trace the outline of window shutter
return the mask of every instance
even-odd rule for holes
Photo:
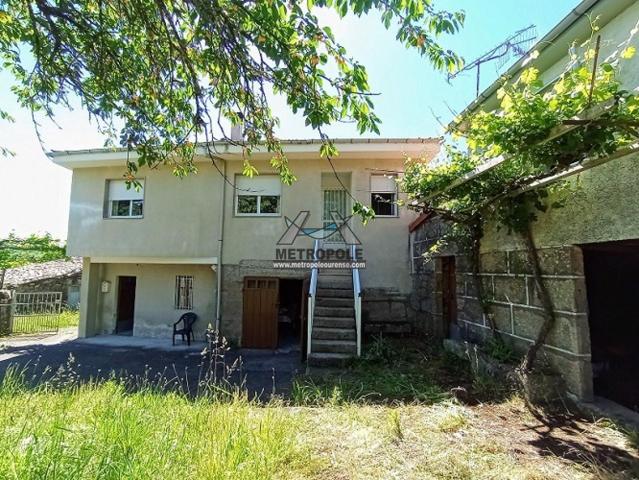
[[[281,182],[279,176],[275,175],[264,175],[262,176],[256,176],[252,178],[241,176],[236,177],[237,193],[239,195],[250,195],[273,196],[281,196]]]
[[[394,176],[376,175],[371,175],[371,192],[379,192],[395,193],[397,190],[397,186],[396,181]]]
[[[138,192],[133,185],[128,190],[125,180],[109,180],[109,200],[143,200],[144,194],[144,180],[138,180],[142,187]]]

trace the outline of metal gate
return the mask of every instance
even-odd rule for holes
[[[58,331],[62,302],[62,292],[17,292],[12,303],[13,312],[10,330],[12,334],[47,333],[54,333]]]

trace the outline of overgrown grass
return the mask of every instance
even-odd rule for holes
[[[631,479],[639,470],[632,470],[632,437],[603,422],[588,423],[585,438],[579,438],[582,427],[574,423],[563,437],[558,426],[548,431],[517,396],[506,397],[487,380],[474,385],[464,363],[408,340],[391,341],[377,340],[361,361],[354,362],[346,372],[298,379],[290,400],[274,399],[265,404],[249,400],[241,387],[233,388],[223,375],[196,397],[172,391],[151,375],[136,379],[136,385],[114,378],[104,382],[80,382],[71,361],[52,378],[27,379],[27,371],[9,370],[0,384],[0,479],[249,479],[517,479]],[[450,392],[450,386],[467,389],[471,396],[491,394],[492,403],[462,404]],[[224,346],[209,353],[212,364],[223,361]]]
[[[79,310],[65,310],[60,313],[58,323],[59,328],[64,328],[77,327],[79,324]]]
[[[66,309],[55,315],[32,315],[21,317],[16,317],[14,327],[16,335],[25,335],[53,332],[59,329],[78,327],[79,323],[79,310]]]
[[[247,479],[270,478],[275,471],[286,473],[288,466],[293,466],[304,458],[305,449],[295,441],[295,432],[299,429],[296,418],[277,406],[260,407],[241,395],[222,401],[204,397],[193,400],[176,393],[163,393],[149,389],[129,394],[118,381],[53,388],[45,385],[29,390],[20,375],[14,371],[8,373],[0,385],[0,472],[0,478],[37,479],[157,479],[162,478],[199,479],[212,478]]]
[[[490,390],[474,383],[469,371],[467,363],[439,348],[426,346],[425,342],[412,339],[389,340],[378,336],[369,345],[361,359],[353,362],[346,370],[329,372],[298,377],[294,383],[292,396],[295,403],[305,405],[338,405],[346,403],[410,403],[433,404],[451,398],[450,388],[461,387],[470,391],[474,396],[483,400],[501,398],[508,394],[507,388],[503,385],[492,384]]]

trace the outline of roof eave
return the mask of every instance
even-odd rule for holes
[[[552,65],[566,55],[566,44],[557,40],[572,28],[577,27],[578,31],[575,36],[582,35],[590,30],[590,22],[586,14],[598,6],[608,2],[610,0],[584,0],[575,7],[568,15],[530,49],[527,54],[519,59],[503,74],[466,107],[458,117],[462,118],[494,98],[497,91],[503,84],[502,78],[513,78],[523,69],[525,60],[535,51],[539,51],[540,55],[536,61],[538,64],[542,63],[546,66]],[[611,5],[602,10],[600,20],[600,28],[621,12],[633,4],[635,0],[614,0]],[[454,126],[457,122],[453,120],[448,127]]]

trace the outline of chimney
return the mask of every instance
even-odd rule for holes
[[[242,142],[244,139],[244,117],[241,112],[237,112],[238,117],[240,118],[240,122],[236,124],[231,126],[231,141]]]

